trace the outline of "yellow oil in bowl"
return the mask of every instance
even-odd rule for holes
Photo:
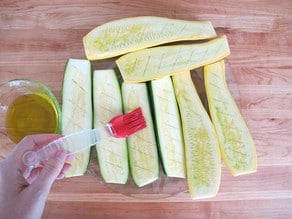
[[[58,131],[58,115],[53,103],[47,98],[37,94],[28,94],[17,97],[8,108],[6,118],[6,127],[7,133],[11,140],[18,142],[27,135],[42,133],[54,133]]]
[[[58,133],[60,129],[60,107],[57,100],[48,87],[41,83],[36,81],[25,79],[16,79],[8,82],[0,86],[1,90],[0,103],[0,111],[1,116],[0,121],[0,126],[6,131],[1,131],[14,142],[17,143],[22,140],[25,136],[29,135],[45,133]]]

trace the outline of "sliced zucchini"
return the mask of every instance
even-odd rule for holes
[[[218,61],[230,54],[228,43],[226,37],[222,36],[209,41],[208,42],[182,45],[162,46],[141,50],[127,54],[117,59],[116,62],[119,69],[125,82],[143,82],[161,78],[165,76],[169,76],[183,71],[187,71],[196,68]]]
[[[92,90],[91,65],[88,60],[74,59],[69,59],[66,64],[63,81],[62,96],[62,134],[66,135],[71,133],[88,129],[92,129]],[[75,154],[75,158],[72,162],[72,167],[70,171],[66,172],[65,176],[70,177],[82,175],[86,172],[88,165],[90,157],[90,149],[89,149],[82,152]]]
[[[225,75],[225,66],[224,61],[221,61],[204,67],[204,76],[207,98],[208,98],[209,108],[212,120],[216,130],[220,145],[222,157],[226,165],[234,176],[255,172],[257,168],[257,160],[256,151],[252,137],[244,120],[227,86]]]
[[[216,195],[218,191],[221,177],[221,163],[219,146],[214,128],[210,119],[198,95],[195,87],[192,81],[191,76],[189,71],[173,75],[173,82],[178,103],[181,115],[183,133],[185,144],[186,163],[188,187],[192,199],[208,198]]]
[[[122,83],[122,94],[125,114],[126,113],[133,110],[138,107],[141,107],[144,116],[147,124],[147,127],[128,137],[128,148],[130,168],[132,177],[135,184],[139,187],[146,185],[155,181],[159,176],[159,167],[157,146],[152,118],[150,108],[148,96],[147,87],[145,83],[134,83],[130,84],[126,83]]]
[[[134,17],[126,18],[109,22],[95,28],[88,33],[83,39],[84,46],[86,55],[89,60],[94,60],[108,58],[124,54],[133,51],[165,43],[184,40],[194,40],[212,38],[216,36],[216,34],[211,22],[197,22],[149,16],[142,16],[140,17]]]
[[[181,122],[175,95],[171,78],[169,77],[164,77],[164,78],[156,80],[151,81],[151,92],[153,100],[155,119],[155,123],[157,132],[159,149],[164,171],[168,177],[175,177],[186,178],[185,162],[184,145],[182,134]]]
[[[93,98],[94,110],[93,108],[94,116],[94,127],[96,128],[105,126],[113,117],[123,114],[123,110],[120,86],[116,75],[114,70],[109,69],[105,70],[95,70],[93,77]],[[105,182],[110,183],[124,184],[127,182],[129,173],[128,158],[126,139],[124,138],[108,138],[104,139],[96,145],[97,156],[99,164],[100,172]]]

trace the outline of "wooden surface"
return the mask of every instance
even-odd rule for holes
[[[166,0],[110,1],[84,0],[74,1],[70,0],[52,1],[23,1],[1,0],[0,5],[0,83],[15,78],[30,78],[42,81],[51,88],[59,100],[64,65],[67,58],[85,58],[82,42],[82,37],[91,29],[108,21],[129,16],[152,15],[192,20],[211,20],[219,34],[226,34],[230,43],[231,53],[228,60],[238,91],[241,111],[250,129],[256,145],[258,157],[258,171],[254,174],[237,177],[232,177],[223,165],[222,180],[218,196],[212,199],[192,201],[186,191],[169,198],[152,200],[132,198],[118,193],[104,185],[91,174],[76,178],[62,180],[55,183],[48,199],[43,218],[154,218],[214,218],[292,218],[292,24],[292,4],[291,0],[275,1],[218,1]],[[13,146],[1,136],[1,150]],[[108,64],[96,63],[96,68],[102,68]]]

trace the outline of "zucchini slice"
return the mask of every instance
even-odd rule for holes
[[[95,70],[93,76],[93,84],[94,126],[96,128],[105,126],[113,117],[123,114],[123,110],[120,86],[116,75],[114,70],[108,69],[106,70]],[[96,145],[97,156],[99,164],[100,172],[105,182],[110,183],[124,184],[127,182],[129,173],[128,158],[127,146],[125,138],[108,138],[103,140]]]
[[[66,64],[63,81],[62,96],[62,134],[66,135],[71,133],[88,129],[92,129],[92,90],[91,65],[88,60],[74,59],[69,59]],[[65,174],[66,177],[70,177],[82,175],[86,172],[88,165],[90,157],[90,149],[75,154],[75,158],[72,162],[72,169]]]
[[[186,178],[185,162],[184,145],[184,141],[182,136],[182,132],[180,116],[173,87],[172,81],[170,77],[164,77],[164,78],[156,80],[151,81],[151,92],[154,105],[155,123],[157,132],[159,149],[164,171],[168,177],[175,177]]]
[[[256,151],[252,137],[244,120],[237,106],[228,89],[225,77],[225,66],[224,61],[221,61],[204,67],[204,77],[207,97],[209,105],[209,109],[214,126],[219,140],[222,157],[227,167],[234,176],[255,172],[257,168],[257,160]]]
[[[137,50],[165,43],[184,40],[195,40],[206,39],[216,37],[215,31],[210,21],[203,22],[189,21],[150,16],[142,16],[140,17],[134,17],[126,18],[109,22],[97,27],[92,30],[83,38],[83,42],[86,55],[89,60],[95,60],[113,57]]]
[[[207,42],[181,45],[161,46],[141,50],[127,54],[117,59],[116,62],[119,69],[125,82],[143,82],[160,78],[196,68],[218,61],[230,54],[227,38],[224,36],[213,39]]]
[[[210,119],[198,95],[195,87],[192,81],[191,76],[189,71],[172,76],[176,95],[181,115],[183,133],[185,144],[186,165],[187,173],[187,178],[189,190],[192,199],[196,199],[214,197],[217,193],[219,188],[221,176],[221,162],[219,146],[214,128]]]
[[[154,128],[149,103],[147,87],[145,83],[133,83],[129,84],[124,82],[122,85],[122,94],[125,114],[126,113],[133,110],[138,107],[141,107],[144,116],[147,124],[147,127],[132,135],[128,137],[128,146],[129,160],[131,173],[133,180],[138,187],[141,187],[150,183],[154,182],[159,176],[159,166],[157,146]]]

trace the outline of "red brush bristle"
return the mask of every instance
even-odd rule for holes
[[[127,137],[132,134],[146,127],[147,124],[143,115],[141,107],[138,108],[126,114],[118,116],[114,118],[109,122],[112,126],[113,132],[114,137],[117,137],[122,138]]]

